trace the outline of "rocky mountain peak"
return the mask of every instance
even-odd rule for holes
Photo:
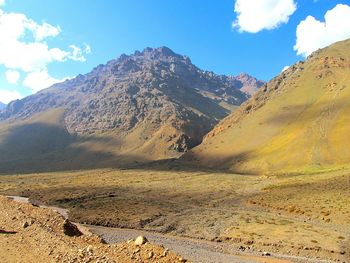
[[[142,51],[136,51],[132,54],[128,56],[129,55],[122,54],[117,60],[121,62],[128,59],[139,60],[143,60],[141,59],[148,60],[168,60],[172,58],[173,59],[177,58],[178,59],[183,59],[182,55],[177,54],[169,48],[164,46],[156,48],[147,47]]]
[[[248,80],[253,78],[253,77],[246,73],[243,73],[243,72],[239,74],[235,77],[239,80]]]
[[[151,53],[161,55],[159,56],[170,57],[181,57],[181,56],[177,54],[169,48],[164,46],[161,47],[153,49],[151,49]]]
[[[146,158],[161,158],[178,156],[179,152],[184,152],[197,145],[201,142],[204,135],[209,132],[218,121],[228,115],[232,109],[244,102],[250,96],[239,90],[244,86],[243,82],[229,77],[202,70],[192,64],[189,58],[178,54],[166,47],[146,48],[142,51],[137,51],[129,55],[123,54],[118,58],[96,67],[89,73],[55,85],[36,94],[14,102],[6,109],[0,112],[0,121],[7,120],[18,121],[59,109],[61,114],[60,119],[68,133],[80,136],[108,135],[118,146],[110,150],[141,156],[145,154]]]

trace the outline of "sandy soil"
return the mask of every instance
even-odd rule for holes
[[[116,243],[129,239],[137,234],[138,235],[146,235],[151,242],[155,244],[161,244],[175,252],[194,262],[213,263],[273,263],[311,262],[321,262],[319,261],[315,261],[300,257],[291,257],[279,255],[280,258],[276,258],[277,255],[267,256],[260,256],[252,251],[244,253],[236,250],[235,247],[224,244],[202,240],[198,240],[189,238],[185,238],[167,235],[146,231],[127,229],[122,229],[94,226],[87,226],[94,233],[100,236],[109,243]]]
[[[26,196],[32,201],[70,210],[69,216],[72,221],[84,224],[97,225],[116,228],[124,228],[161,233],[169,236],[186,237],[209,241],[215,244],[224,244],[239,252],[260,254],[265,251],[274,255],[289,255],[294,257],[311,258],[318,262],[325,260],[329,262],[350,262],[350,205],[350,171],[346,170],[320,174],[276,177],[255,176],[194,171],[162,171],[137,169],[127,170],[102,169],[97,170],[0,176],[0,194]]]
[[[102,239],[86,230],[80,232],[73,224],[69,223],[59,214],[51,209],[35,207],[29,204],[15,202],[6,197],[0,196],[0,248],[1,262],[6,263],[21,262],[25,263],[58,262],[103,262],[108,263],[123,262],[185,262],[186,260],[160,246],[154,245],[148,243],[138,246],[132,241],[109,245],[103,244]]]
[[[249,251],[244,252],[242,251],[238,251],[232,246],[224,244],[174,236],[157,233],[153,232],[129,229],[123,229],[88,225],[76,224],[81,231],[95,234],[103,239],[103,241],[109,244],[115,244],[122,243],[128,240],[132,240],[136,236],[147,236],[147,238],[151,243],[159,245],[180,254],[185,258],[193,262],[218,263],[281,263],[304,262],[321,262],[299,257],[277,255],[279,258],[270,255],[258,256],[257,252]],[[40,205],[40,207],[50,209],[62,215],[64,218],[68,219],[69,210],[60,208]],[[29,198],[14,196],[7,196],[11,199],[18,203],[30,204]]]

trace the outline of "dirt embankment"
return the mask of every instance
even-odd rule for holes
[[[79,229],[73,224],[51,209],[46,209],[37,207],[27,204],[15,202],[6,197],[0,196],[0,253],[1,257],[0,261],[4,263],[21,262],[29,263],[52,262],[106,262],[106,263],[119,262],[186,262],[186,260],[162,247],[148,243],[141,245],[137,245],[132,241],[109,245],[105,244],[101,238],[91,233],[85,229]]]

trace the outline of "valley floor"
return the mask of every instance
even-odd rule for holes
[[[75,222],[112,227],[140,229],[176,236],[189,237],[209,241],[214,244],[222,244],[243,253],[250,251],[257,253],[268,252],[273,255],[286,254],[295,257],[309,257],[315,262],[336,262],[349,262],[350,248],[350,172],[346,170],[322,174],[276,177],[263,177],[220,173],[136,170],[119,170],[105,169],[100,170],[0,176],[0,195],[28,196],[31,201],[69,209],[69,218]]]

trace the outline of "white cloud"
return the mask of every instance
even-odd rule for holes
[[[285,66],[282,70],[281,72],[283,72],[289,69],[291,67],[289,66]]]
[[[5,5],[5,0],[0,0],[0,6]]]
[[[296,3],[292,0],[236,0],[235,7],[235,11],[237,15],[237,19],[233,23],[233,27],[238,29],[241,33],[242,32],[256,33],[265,29],[269,30],[274,29],[284,23],[288,22],[289,18],[296,10]]]
[[[23,72],[27,74],[23,82],[24,85],[30,88],[35,92],[62,80],[51,77],[48,71],[48,65],[53,62],[64,62],[70,60],[83,62],[86,61],[85,54],[91,53],[91,47],[85,43],[82,49],[75,45],[70,45],[68,50],[49,46],[45,39],[57,37],[61,32],[61,28],[47,23],[38,23],[28,17],[24,14],[18,13],[9,13],[0,9],[0,65],[3,65],[7,70],[6,77],[9,83],[16,84],[19,78],[19,71]],[[4,0],[0,0],[0,6],[4,4]]]
[[[68,57],[73,60],[78,61],[85,62],[86,60],[86,59],[83,54],[83,50],[80,48],[74,45],[70,45],[69,47],[70,47],[72,51],[71,52],[69,56]]]
[[[34,93],[46,88],[47,88],[56,83],[62,82],[71,78],[67,77],[62,79],[57,79],[50,76],[47,70],[43,70],[41,71],[37,71],[29,73],[26,77],[23,82],[23,85],[31,89]]]
[[[24,14],[12,13],[6,13],[0,10],[0,64],[4,65],[6,68],[22,70],[28,72],[42,70],[46,69],[47,65],[53,62],[63,62],[68,60],[83,61],[87,61],[84,56],[87,52],[74,45],[70,46],[71,50],[69,52],[56,47],[50,48],[44,40],[49,37],[56,37],[62,30],[57,26],[53,26],[47,23],[39,24],[28,18]],[[34,41],[29,42],[24,40],[25,37],[30,37],[34,38]]]
[[[84,51],[86,54],[90,54],[91,52],[91,46],[85,43],[84,44]]]
[[[14,70],[8,70],[5,72],[5,76],[8,83],[12,84],[16,84],[18,81],[20,77],[20,73],[18,71]]]
[[[47,23],[43,23],[42,25],[38,25],[36,24],[34,28],[31,30],[33,30],[36,41],[41,41],[48,37],[56,37],[61,31],[60,27],[58,26],[56,27],[51,25]]]
[[[70,53],[62,50],[58,48],[53,48],[49,49],[45,43],[31,42],[33,43],[23,43],[18,41],[16,42],[1,43],[0,39],[0,64],[4,65],[7,68],[14,69],[18,69],[26,72],[30,72],[45,69],[50,63],[55,62],[63,62],[67,60],[71,55]]]
[[[297,28],[296,34],[297,38],[294,48],[298,55],[307,56],[318,49],[325,47],[335,42],[343,40],[350,38],[350,6],[342,4],[338,4],[332,9],[327,11],[324,17],[324,22],[319,21],[312,16],[308,16],[305,20],[301,21]]]
[[[17,99],[21,99],[22,97],[20,93],[16,91],[12,90],[8,90],[0,89],[0,101],[3,103],[7,104],[12,101]]]

